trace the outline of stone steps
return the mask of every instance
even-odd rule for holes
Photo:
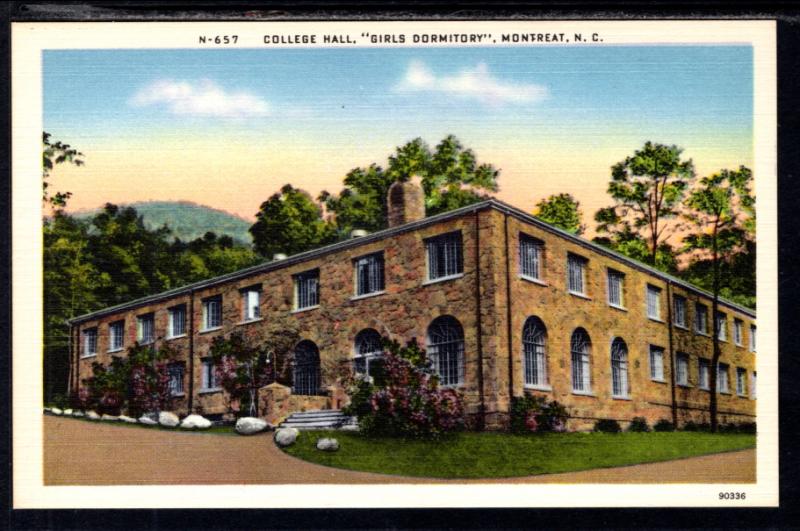
[[[278,426],[284,428],[296,428],[300,430],[346,429],[357,429],[357,424],[355,418],[344,415],[340,410],[320,410],[313,411],[294,413]]]

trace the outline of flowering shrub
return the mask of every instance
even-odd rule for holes
[[[357,376],[347,387],[351,402],[347,411],[358,414],[360,430],[369,435],[377,435],[428,438],[435,438],[452,431],[464,428],[464,412],[461,398],[455,390],[438,388],[438,377],[434,375],[425,353],[413,340],[404,348],[398,342],[385,341],[382,376],[373,383]]]
[[[566,431],[566,421],[569,415],[565,407],[556,401],[549,402],[545,397],[530,395],[512,398],[510,427],[512,432],[516,433],[539,432],[561,432]]]

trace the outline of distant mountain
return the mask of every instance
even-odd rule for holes
[[[253,242],[248,230],[252,223],[231,213],[221,210],[187,201],[147,201],[120,205],[120,207],[133,207],[143,218],[144,222],[148,229],[152,230],[166,224],[171,230],[174,237],[186,242],[202,236],[210,230],[218,235],[228,235],[238,242],[249,245]],[[77,218],[88,218],[98,213],[102,209],[93,209],[73,213]]]

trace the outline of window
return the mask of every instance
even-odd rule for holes
[[[168,371],[169,381],[168,385],[170,393],[173,396],[184,395],[183,379],[184,381],[184,365],[181,363],[173,363],[168,366]]]
[[[647,307],[647,314],[649,318],[656,320],[661,320],[660,309],[661,289],[651,285],[647,285],[646,297]]]
[[[525,384],[533,386],[544,386],[548,385],[546,351],[546,330],[544,325],[538,317],[529,317],[525,322],[522,333],[523,354],[524,366]]]
[[[214,360],[211,358],[205,358],[201,360],[202,365],[201,368],[201,391],[209,391],[218,389]]]
[[[453,277],[459,275],[463,272],[462,247],[462,240],[460,232],[454,232],[426,240],[426,250],[428,266],[428,281]]]
[[[756,399],[756,383],[757,375],[756,371],[753,371],[750,383],[750,398],[752,399]]]
[[[181,305],[169,308],[168,337],[173,337],[180,336],[185,334],[186,309],[185,305]]]
[[[662,382],[664,381],[664,348],[652,345],[650,347],[650,375],[652,380]]]
[[[727,341],[727,316],[720,312],[718,312],[716,321],[717,325],[717,336],[720,341]]]
[[[678,353],[676,357],[676,381],[677,385],[684,386],[689,386],[689,356],[684,353]]]
[[[674,310],[673,319],[674,324],[679,327],[686,328],[687,326],[686,301],[684,297],[679,295],[675,295],[673,301]]]
[[[612,396],[617,397],[628,397],[630,393],[629,391],[628,368],[628,351],[626,343],[620,338],[616,338],[612,341],[611,348],[611,361],[612,383]]]
[[[355,372],[373,378],[380,369],[381,361],[384,351],[382,338],[376,330],[372,329],[365,329],[357,334],[355,340]]]
[[[314,342],[307,340],[303,340],[295,346],[293,369],[293,382],[292,393],[300,395],[315,395],[319,394],[320,388],[320,361],[319,350]]]
[[[623,291],[624,293],[624,274],[618,271],[609,269],[607,277],[608,293],[608,303],[613,306],[620,307],[624,307]]]
[[[572,333],[570,346],[572,366],[572,382],[573,392],[582,393],[591,393],[591,377],[590,360],[591,342],[589,336],[583,328],[578,328]]]
[[[585,281],[585,270],[587,262],[585,258],[570,254],[568,257],[568,288],[569,292],[581,295],[585,295],[584,287]]]
[[[433,367],[439,377],[439,383],[444,386],[456,385],[463,382],[464,362],[464,335],[462,325],[452,316],[442,316],[435,319],[430,325],[427,332],[427,352],[433,363]]]
[[[717,391],[721,393],[728,393],[729,391],[728,374],[729,366],[726,364],[718,363],[717,380]]]
[[[155,339],[154,322],[154,313],[150,313],[137,317],[137,340],[139,343],[144,345],[152,343]]]
[[[109,326],[109,350],[110,352],[122,350],[124,346],[124,320],[120,320],[112,323]]]
[[[260,289],[257,287],[251,287],[242,291],[243,317],[243,321],[248,321],[258,319],[261,317],[260,306]]]
[[[93,328],[90,328],[83,331],[83,356],[86,357],[93,356],[97,354],[97,327]]]
[[[203,330],[208,330],[221,327],[222,323],[222,296],[215,296],[203,300]]]
[[[698,386],[700,389],[709,390],[710,388],[710,363],[708,359],[698,358]]]
[[[541,268],[543,243],[540,241],[520,233],[519,249],[520,271],[521,276],[537,280],[541,280]]]
[[[756,326],[754,325],[750,325],[749,351],[750,350],[752,352],[756,352]]]
[[[378,293],[384,291],[384,260],[383,253],[378,253],[360,258],[355,261],[356,287],[356,296],[361,296],[373,293]]]
[[[319,305],[319,269],[307,272],[296,275],[294,284],[295,290],[295,309],[298,310],[315,307]]]
[[[734,341],[737,346],[743,346],[743,324],[742,320],[738,319],[734,319]]]
[[[737,382],[737,395],[742,396],[746,396],[746,370],[743,368],[736,368]]]
[[[695,331],[700,334],[708,334],[708,310],[706,306],[696,302],[695,309]]]

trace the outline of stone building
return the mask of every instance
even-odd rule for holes
[[[212,338],[280,319],[292,319],[303,334],[295,349],[292,387],[274,384],[261,389],[262,415],[275,422],[294,410],[341,407],[346,399],[336,378],[343,364],[368,373],[371,361],[380,355],[381,335],[405,342],[414,338],[426,347],[443,384],[455,387],[462,395],[471,419],[491,429],[506,426],[512,396],[536,393],[565,404],[571,415],[570,428],[583,429],[603,418],[624,422],[641,415],[651,423],[661,420],[707,421],[712,348],[711,295],[688,283],[547,224],[508,204],[492,199],[426,218],[422,191],[410,183],[396,184],[389,190],[389,228],[316,249],[81,316],[72,321],[70,388],[77,389],[90,374],[93,362],[107,364],[135,342],[168,342],[179,354],[170,368],[177,413],[200,411],[210,417],[228,412],[224,394],[216,385],[209,350]],[[721,349],[718,390],[720,422],[755,421],[755,311],[721,299],[719,306]]]

